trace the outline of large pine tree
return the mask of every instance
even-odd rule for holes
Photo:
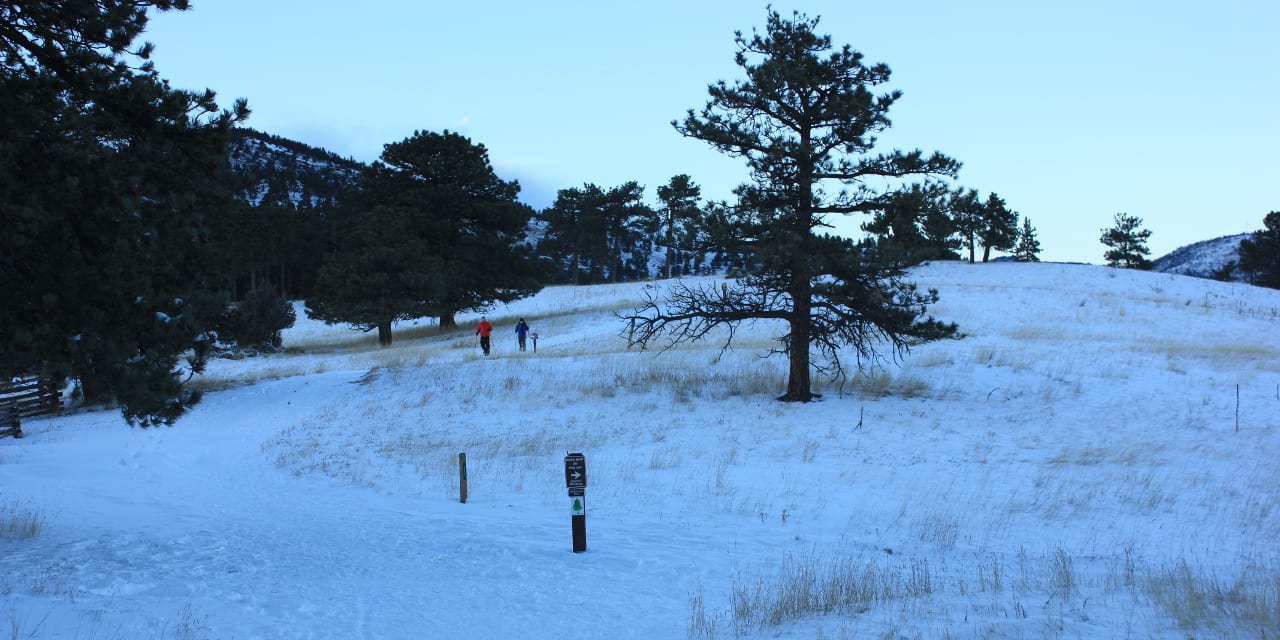
[[[187,9],[183,0],[102,0],[98,2],[11,2],[0,5],[0,229],[0,336],[0,375],[37,374],[77,380],[86,402],[118,402],[129,422],[145,426],[172,422],[198,398],[182,385],[187,376],[201,369],[214,318],[222,312],[221,275],[209,272],[220,236],[220,220],[231,200],[226,175],[228,129],[249,112],[241,100],[232,112],[219,111],[212,92],[193,93],[171,89],[146,59],[152,48],[133,44],[146,25],[148,10]]]
[[[862,55],[847,46],[833,50],[831,38],[814,33],[818,21],[796,13],[791,21],[770,10],[764,34],[736,35],[736,61],[747,77],[731,86],[723,81],[709,86],[710,100],[700,114],[691,110],[676,129],[725,153],[746,159],[753,182],[739,187],[739,241],[750,248],[758,262],[732,286],[697,288],[676,285],[665,302],[653,299],[624,318],[629,322],[624,334],[641,346],[665,336],[672,342],[700,339],[716,326],[735,327],[743,321],[775,320],[786,326],[777,351],[787,355],[790,369],[783,401],[807,401],[815,397],[810,384],[811,366],[842,381],[846,372],[840,356],[851,348],[860,368],[866,359],[878,360],[886,347],[897,355],[915,343],[952,334],[956,328],[924,317],[926,306],[936,300],[936,292],[922,292],[904,280],[901,268],[876,258],[874,249],[826,234],[826,216],[875,211],[884,206],[879,184],[909,176],[954,175],[960,165],[946,155],[896,151],[870,156],[878,133],[889,126],[888,111],[901,93],[872,94],[874,89],[888,80],[891,71],[884,64],[864,65]]]
[[[533,210],[517,201],[519,183],[501,180],[492,170],[485,147],[455,133],[418,132],[401,142],[386,145],[380,159],[365,172],[361,198],[364,209],[351,220],[319,272],[315,295],[308,300],[308,315],[333,323],[346,323],[365,330],[378,329],[381,345],[390,344],[395,321],[431,316],[438,317],[442,328],[454,326],[456,313],[478,310],[531,295],[541,289],[540,267],[524,237]]]
[[[672,177],[667,185],[659,186],[656,192],[661,205],[657,212],[659,237],[665,249],[665,256],[662,277],[669,278],[684,274],[684,254],[692,250],[693,242],[704,215],[699,203],[701,190],[686,173]]]

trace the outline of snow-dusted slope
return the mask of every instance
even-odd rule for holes
[[[1204,278],[1212,278],[1228,264],[1239,264],[1239,245],[1241,240],[1248,238],[1251,234],[1239,234],[1226,236],[1200,242],[1180,248],[1154,261],[1153,270],[1160,272],[1173,273]],[[1232,269],[1232,280],[1240,280],[1238,269]]]
[[[233,130],[230,163],[233,171],[246,179],[249,184],[240,195],[241,199],[254,206],[269,205],[312,208],[333,210],[354,205],[348,202],[358,189],[361,169],[360,163],[298,142],[249,129],[238,128]]]
[[[215,363],[205,376],[206,400],[172,429],[130,430],[114,410],[29,421],[27,439],[0,439],[0,522],[38,521],[39,535],[23,538],[0,526],[0,633],[19,638],[1271,638],[1280,624],[1275,576],[1280,575],[1280,345],[1280,292],[1245,285],[1087,265],[946,263],[917,269],[919,284],[940,289],[937,317],[959,323],[967,338],[917,347],[907,359],[808,404],[778,404],[787,365],[780,359],[760,359],[780,327],[745,325],[728,353],[716,341],[661,353],[628,350],[613,312],[670,283],[554,288],[487,314],[497,325],[493,358],[481,357],[470,328],[441,334],[430,324],[397,327],[395,346],[377,350],[375,338],[304,320],[284,335],[289,354]],[[587,456],[588,552],[573,554],[562,458],[567,450]],[[536,351],[517,352],[512,327],[523,316],[540,336]],[[457,453],[468,453],[470,499],[459,503]]]

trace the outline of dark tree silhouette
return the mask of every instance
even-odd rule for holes
[[[199,398],[183,382],[203,368],[217,317],[224,311],[226,275],[212,271],[226,231],[224,221],[232,196],[227,167],[229,128],[249,115],[243,100],[230,111],[219,111],[214,93],[173,90],[148,61],[151,45],[133,45],[146,26],[148,10],[185,10],[186,1],[100,0],[96,2],[30,1],[0,4],[0,230],[0,282],[4,283],[0,312],[0,376],[32,373],[76,380],[86,403],[117,402],[129,423],[145,426],[171,423]]]
[[[1280,289],[1280,212],[1272,211],[1264,217],[1264,229],[1253,233],[1250,237],[1241,241],[1239,249],[1239,267],[1251,283],[1270,288]]]
[[[1103,255],[1109,266],[1136,269],[1148,269],[1152,263],[1145,257],[1151,253],[1146,244],[1152,232],[1142,227],[1142,219],[1125,213],[1116,213],[1114,220],[1114,226],[1108,229],[1103,229],[1100,242],[1109,248]]]
[[[315,294],[308,301],[307,315],[331,323],[346,323],[364,331],[378,329],[380,345],[391,344],[393,322],[430,316],[439,317],[441,328],[453,326],[455,314],[526,297],[540,290],[538,265],[524,239],[532,209],[516,201],[520,185],[499,179],[489,163],[486,148],[448,130],[442,134],[420,131],[403,141],[386,145],[380,160],[365,172],[361,198],[365,209],[346,223],[346,230],[319,270]]]
[[[1013,255],[1016,260],[1024,262],[1038,262],[1041,246],[1037,236],[1035,228],[1033,227],[1029,218],[1024,218],[1021,229],[1018,234],[1018,238],[1013,250]]]
[[[700,114],[690,110],[684,121],[672,123],[681,134],[707,142],[720,151],[746,160],[754,182],[738,187],[738,223],[733,229],[741,246],[750,247],[755,262],[733,286],[696,288],[675,284],[665,303],[651,298],[640,308],[622,316],[627,323],[624,333],[634,345],[646,346],[666,336],[671,344],[706,337],[713,327],[728,327],[729,343],[738,325],[745,321],[778,321],[788,327],[777,351],[789,358],[789,377],[782,401],[808,401],[814,397],[810,382],[811,366],[842,381],[846,374],[840,353],[852,347],[859,367],[868,359],[879,360],[881,344],[890,345],[895,357],[915,343],[954,334],[955,327],[924,318],[926,306],[937,299],[936,291],[922,292],[901,280],[901,267],[879,259],[873,247],[824,234],[826,215],[877,211],[883,207],[882,194],[871,185],[910,176],[954,175],[959,163],[938,153],[926,157],[919,151],[868,155],[875,145],[875,134],[889,126],[887,112],[901,93],[872,94],[872,89],[888,81],[890,71],[884,64],[863,65],[863,55],[846,46],[833,50],[831,38],[813,33],[819,21],[796,13],[790,21],[770,10],[765,32],[748,38],[738,32],[736,61],[747,77],[731,86],[722,81],[709,86],[710,100]],[[825,190],[833,182],[843,187],[837,194]],[[814,364],[810,350],[822,357]]]

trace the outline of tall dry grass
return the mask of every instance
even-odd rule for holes
[[[45,527],[47,519],[43,511],[27,504],[9,501],[0,502],[0,538],[7,538],[19,540],[35,538],[39,536]]]

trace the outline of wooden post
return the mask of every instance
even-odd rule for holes
[[[585,499],[586,475],[585,458],[582,453],[567,453],[565,459],[565,475],[571,506],[571,518],[572,552],[579,553],[587,551],[585,516]]]
[[[460,503],[466,504],[468,494],[466,460],[466,455],[464,451],[458,454],[459,463],[460,485]]]
[[[23,437],[21,429],[21,415],[20,411],[16,405],[11,404],[5,411],[0,422],[0,437],[11,436],[15,438],[19,438]]]
[[[570,496],[572,514],[571,521],[572,552],[576,553],[581,553],[587,551],[587,546],[585,508],[585,495]]]

